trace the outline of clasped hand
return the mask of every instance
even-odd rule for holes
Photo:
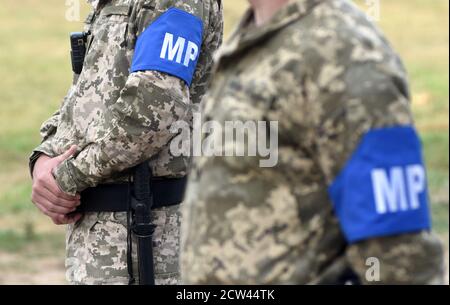
[[[33,172],[32,201],[41,212],[51,218],[54,223],[58,225],[68,224],[77,222],[81,218],[81,214],[79,213],[72,214],[80,204],[80,195],[73,196],[69,195],[62,191],[53,175],[53,170],[60,164],[75,154],[77,147],[73,146],[63,154],[53,158],[43,154],[39,158],[35,164]]]

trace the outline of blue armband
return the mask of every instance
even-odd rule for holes
[[[414,128],[406,126],[370,130],[363,138],[359,146],[329,189],[329,193],[333,203],[335,211],[347,240],[351,243],[370,238],[393,235],[430,229],[431,225],[429,209],[426,173],[422,156],[420,140]]]
[[[203,23],[201,19],[182,10],[175,8],[170,8],[150,25],[137,39],[135,50],[130,72],[153,70],[166,73],[184,80],[190,87],[194,75],[200,54],[202,44],[203,28]]]

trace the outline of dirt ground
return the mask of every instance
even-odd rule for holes
[[[0,285],[22,285],[26,284],[33,285],[55,285],[66,284],[64,273],[64,263],[62,258],[56,257],[38,258],[34,260],[25,261],[24,258],[19,256],[0,252],[0,268],[2,269],[2,273],[0,276]],[[8,268],[7,266],[15,266],[20,265],[22,268]]]

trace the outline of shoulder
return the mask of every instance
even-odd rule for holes
[[[202,24],[204,32],[205,32],[217,22],[222,20],[222,10],[218,0],[204,0],[200,1],[196,0],[188,0],[184,1],[174,0],[135,0],[133,4],[135,13],[132,17],[137,25],[138,31],[138,35],[149,26],[162,17],[167,17],[167,15],[184,15],[189,20],[195,20]]]
[[[175,0],[136,0],[136,5],[140,7],[140,9],[145,10],[149,10],[153,12],[153,18],[157,18],[172,9],[177,9],[185,12],[198,18],[202,20],[206,20],[209,16],[211,11],[217,10],[218,8],[217,2],[221,2],[217,0],[204,0],[200,1],[196,0],[187,0],[183,1]]]
[[[294,47],[300,52],[306,63],[312,63],[315,67],[319,64],[327,65],[333,62],[338,62],[342,65],[348,66],[360,63],[376,63],[381,64],[394,61],[399,64],[398,57],[390,44],[383,34],[376,25],[367,18],[366,14],[349,1],[336,0],[326,1],[313,8],[311,12],[291,25],[286,30],[287,34],[293,38],[287,44],[294,44],[290,47]]]
[[[348,1],[332,0],[319,4],[307,15],[292,24],[284,30],[285,41],[282,47],[288,50],[295,50],[296,55],[291,63],[295,70],[313,83],[319,92],[354,91],[364,88],[365,91],[374,89],[366,86],[367,83],[377,83],[379,87],[397,86],[400,82],[402,89],[407,97],[407,78],[405,69],[399,57],[378,27],[367,18],[365,14]],[[360,92],[364,96],[368,92]]]

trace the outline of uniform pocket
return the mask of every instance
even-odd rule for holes
[[[130,7],[128,6],[112,6],[108,7],[105,7],[101,13],[100,18],[103,18],[105,22],[106,28],[110,38],[114,36],[114,39],[110,39],[110,43],[111,42],[119,43],[120,45],[124,43],[126,39],[126,35],[128,27]]]
[[[87,67],[89,67],[97,63],[102,58],[106,56],[112,56],[116,57],[121,52],[125,51],[129,18],[129,6],[110,6],[104,8],[92,27],[90,41],[88,41],[88,50],[85,63]]]

